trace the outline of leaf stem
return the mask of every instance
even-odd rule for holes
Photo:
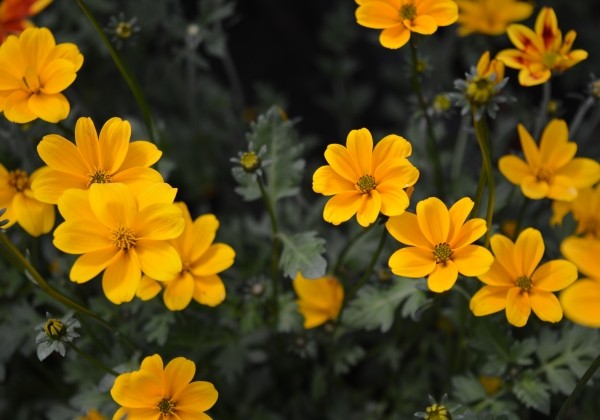
[[[345,258],[347,254],[354,245],[361,238],[373,228],[377,224],[374,223],[367,227],[368,228],[363,229],[356,234],[349,240],[346,243],[344,247],[340,253],[338,257],[335,265],[332,272],[335,277],[337,275]]]
[[[473,122],[477,139],[480,149],[482,157],[482,166],[486,172],[486,176],[488,189],[488,203],[486,217],[487,230],[485,236],[485,246],[489,248],[489,246],[494,208],[495,189],[493,171],[491,156],[489,145],[489,134],[485,118],[485,115],[478,119],[476,117],[476,109],[473,109]]]
[[[582,122],[584,117],[594,104],[596,99],[591,95],[585,99],[579,107],[569,126],[569,137],[573,138],[578,129]]]
[[[111,375],[116,377],[121,374],[112,369],[108,367],[104,364],[86,352],[81,349],[71,342],[66,342],[67,345],[77,353],[84,358],[89,362],[98,368],[106,372]]]
[[[600,353],[579,380],[576,386],[565,402],[564,402],[555,419],[558,420],[562,420],[566,418],[567,413],[575,401],[579,396],[588,382],[600,366]]]

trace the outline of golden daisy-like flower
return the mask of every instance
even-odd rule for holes
[[[35,171],[29,176],[25,171],[18,169],[9,172],[4,166],[0,164],[0,208],[7,208],[1,219],[8,219],[8,223],[2,227],[7,228],[17,223],[31,236],[38,236],[50,232],[54,225],[55,217],[55,213],[54,206],[49,204],[40,202],[35,198],[31,189],[31,185],[32,181],[45,172],[46,168],[41,168]]]
[[[569,260],[574,263],[582,274],[587,277],[578,280],[566,289],[562,291],[559,298],[566,317],[573,322],[592,328],[600,328],[600,258],[600,240],[592,237],[581,238],[573,236],[565,239],[561,244],[561,253]]]
[[[54,245],[62,251],[71,254],[82,254],[75,262],[70,271],[70,279],[77,283],[87,282],[103,271],[102,284],[104,293],[111,302],[118,304],[132,300],[140,282],[142,272],[156,279],[169,280],[175,277],[182,269],[181,260],[177,252],[167,241],[180,236],[184,227],[184,220],[180,210],[173,202],[176,191],[167,184],[155,184],[136,196],[127,185],[117,183],[104,185],[98,184],[92,185],[89,190],[70,189],[61,196],[58,205],[59,210],[65,221],[54,230]]]
[[[497,53],[497,58],[502,61],[509,67],[519,70],[518,79],[521,86],[531,86],[541,84],[550,79],[552,73],[563,72],[588,57],[588,53],[583,49],[572,50],[572,46],[576,36],[576,32],[571,30],[566,34],[563,41],[562,33],[558,26],[556,14],[552,8],[543,7],[537,17],[535,24],[535,31],[521,24],[513,24],[508,27],[507,32],[509,38],[517,49],[506,49]]]
[[[50,4],[53,0],[0,0],[0,44],[4,41],[9,34],[19,34],[27,28],[34,26],[27,18],[34,16]]]
[[[359,25],[374,29],[382,29],[379,39],[382,46],[392,49],[396,49],[405,45],[409,40],[412,32],[425,35],[430,35],[436,32],[439,26],[446,26],[456,22],[458,15],[458,8],[456,2],[452,0],[356,0],[359,5],[356,11],[356,18]]]
[[[211,306],[219,305],[225,298],[226,292],[223,282],[218,274],[227,269],[234,263],[235,252],[229,245],[222,243],[213,243],[219,224],[217,218],[211,214],[202,215],[192,221],[188,208],[183,202],[176,203],[181,210],[185,221],[185,227],[182,234],[170,242],[181,257],[182,263],[182,270],[169,280],[162,282],[158,282],[147,275],[143,277],[136,294],[143,300],[148,300],[156,296],[164,286],[165,290],[163,296],[164,302],[168,309],[175,311],[185,309],[189,304],[192,298],[201,304]]]
[[[552,225],[560,224],[565,215],[570,212],[577,223],[576,234],[580,235],[591,236],[600,240],[600,183],[594,187],[590,187],[579,190],[576,198],[571,202],[557,201],[553,201],[552,205],[553,215],[551,221]]]
[[[118,375],[110,392],[113,399],[121,406],[113,416],[113,420],[164,420],[169,419],[176,420],[209,420],[212,418],[204,413],[217,402],[218,393],[212,383],[204,381],[192,381],[196,370],[194,362],[183,357],[174,358],[164,368],[162,359],[160,355],[156,354],[143,359],[139,370]]]
[[[407,212],[395,217],[391,217],[386,224],[387,231],[398,241],[409,246],[395,251],[389,259],[389,265],[393,273],[399,276],[414,278],[428,277],[428,286],[430,290],[439,293],[449,290],[455,283],[459,273],[465,276],[478,276],[487,271],[492,263],[493,257],[489,251],[481,246],[472,244],[487,231],[485,219],[477,218],[466,221],[475,203],[468,196],[457,201],[449,210],[442,201],[434,196],[419,202],[416,207],[416,214]]]
[[[76,45],[71,43],[56,44],[53,34],[46,28],[28,28],[18,36],[10,35],[0,46],[0,109],[8,120],[17,123],[27,123],[39,118],[48,122],[55,123],[66,118],[70,110],[70,104],[66,98],[61,92],[71,85],[76,77],[76,72],[82,67],[83,57]]]
[[[293,281],[293,287],[299,298],[296,302],[299,310],[304,318],[304,328],[308,329],[317,327],[325,323],[330,320],[336,320],[340,312],[344,297],[344,292],[343,288],[337,279],[332,276],[326,276],[315,279],[306,279],[299,272]]]
[[[478,278],[485,284],[470,300],[470,310],[477,316],[489,315],[505,309],[508,322],[520,328],[526,324],[532,310],[541,320],[549,322],[558,322],[562,319],[563,313],[559,300],[552,292],[562,290],[577,279],[577,267],[569,261],[559,259],[546,262],[538,267],[544,253],[545,247],[541,233],[532,227],[522,231],[514,243],[504,235],[496,234],[491,239],[491,247],[496,258],[489,271]]]
[[[523,125],[518,124],[518,131],[525,161],[515,156],[509,155],[501,157],[498,163],[501,173],[512,183],[520,186],[523,193],[527,198],[536,199],[547,198],[564,201],[571,201],[577,197],[578,190],[592,185],[600,180],[600,164],[593,159],[585,158],[574,158],[577,148],[577,143],[568,141],[568,128],[566,122],[560,119],[552,119],[544,130],[538,147],[530,134]]]
[[[420,173],[406,158],[412,153],[412,146],[408,141],[398,135],[388,135],[378,142],[374,149],[372,135],[365,127],[359,130],[352,130],[348,135],[345,147],[339,144],[330,144],[325,151],[325,158],[329,164],[318,168],[313,175],[313,190],[324,195],[333,197],[326,203],[323,214],[324,220],[336,225],[346,221],[356,214],[358,223],[365,227],[376,221],[380,212],[387,216],[395,216],[403,213],[409,204],[409,198],[404,188],[414,185]]]
[[[457,22],[460,26],[458,29],[458,35],[465,36],[474,33],[478,33],[488,35],[500,35],[505,33],[509,24],[526,19],[533,13],[534,7],[532,3],[524,1],[514,0],[456,0],[459,8],[459,14]]]
[[[128,121],[115,117],[108,120],[101,129],[99,138],[91,118],[83,117],[78,119],[75,129],[75,144],[59,135],[53,134],[45,135],[37,147],[40,157],[51,169],[36,179],[32,186],[36,199],[49,203],[57,203],[63,192],[72,188],[85,190],[94,184],[123,183],[135,190],[142,190],[155,183],[163,182],[161,175],[155,170],[149,167],[158,161],[162,153],[155,145],[147,141],[134,141],[130,143],[131,127]]]

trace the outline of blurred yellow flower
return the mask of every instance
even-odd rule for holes
[[[592,185],[600,180],[600,164],[593,159],[585,158],[574,158],[577,148],[577,143],[568,141],[568,128],[566,122],[560,119],[552,119],[544,130],[538,147],[530,134],[523,125],[518,124],[518,131],[525,161],[515,156],[507,155],[500,158],[498,164],[501,173],[512,183],[520,186],[523,194],[527,197],[533,199],[547,198],[564,201],[571,201],[577,197],[578,190]]]
[[[0,44],[5,40],[8,35],[13,34],[19,34],[27,28],[34,25],[27,19],[38,13],[50,4],[53,0],[0,0]]]
[[[18,169],[9,172],[4,166],[0,164],[0,208],[7,208],[1,219],[8,219],[8,223],[2,227],[7,228],[17,223],[31,236],[39,236],[50,231],[54,225],[55,217],[54,205],[43,203],[34,198],[31,188],[32,181],[45,172],[46,168],[41,168],[35,171],[29,176],[25,171]]]
[[[557,201],[553,201],[552,206],[553,214],[551,222],[552,225],[560,224],[567,213],[571,212],[577,224],[576,234],[595,237],[596,239],[600,239],[600,183],[594,187],[590,187],[579,190],[576,198],[571,202]]]
[[[474,205],[473,201],[467,197],[460,199],[449,210],[442,201],[434,196],[419,202],[416,207],[416,214],[407,212],[395,217],[391,217],[385,225],[389,232],[397,241],[410,246],[394,251],[389,260],[389,265],[393,273],[399,276],[414,278],[428,277],[428,286],[430,290],[440,293],[450,289],[455,283],[459,273],[465,276],[477,276],[487,272],[493,261],[493,255],[484,247],[471,244],[486,232],[486,223],[484,219],[476,218],[466,221]]]
[[[532,3],[524,1],[512,0],[456,0],[459,8],[459,14],[457,22],[460,26],[458,29],[458,35],[465,36],[474,33],[478,33],[488,35],[500,35],[506,32],[507,26],[512,23],[526,19],[533,13],[534,7]]]
[[[120,407],[114,415],[112,420],[162,420],[167,419],[190,420],[209,420],[212,418],[204,413],[217,402],[218,393],[212,383],[204,381],[196,381],[192,382],[196,369],[194,362],[183,357],[174,358],[163,369],[163,361],[160,355],[156,354],[143,359],[139,370],[119,375],[116,379],[110,391],[112,397]]]
[[[344,296],[344,292],[343,288],[337,279],[332,276],[327,276],[315,279],[306,279],[299,272],[293,281],[293,287],[299,298],[296,302],[299,310],[304,318],[304,328],[309,329],[319,326],[330,320],[336,320],[341,309]]]
[[[32,188],[37,199],[49,203],[57,203],[62,193],[71,188],[86,190],[92,185],[98,183],[123,183],[135,190],[141,190],[155,183],[163,183],[161,175],[149,166],[157,162],[162,154],[155,145],[147,141],[134,141],[130,143],[131,127],[128,121],[115,117],[107,121],[101,129],[99,138],[91,118],[82,117],[77,120],[75,131],[75,144],[61,136],[56,134],[45,135],[37,147],[41,159],[52,169],[45,172],[32,183]]]
[[[94,409],[92,409],[87,411],[87,412],[84,416],[80,416],[75,420],[107,420],[107,418],[101,414],[98,410]]]
[[[577,279],[577,268],[571,262],[560,259],[550,261],[538,266],[544,254],[545,246],[541,233],[533,228],[528,228],[522,231],[514,243],[504,235],[496,234],[491,239],[491,247],[495,256],[495,260],[488,272],[478,277],[485,285],[472,298],[470,302],[470,310],[477,316],[483,316],[498,312],[505,309],[508,322],[514,326],[521,327],[526,324],[532,310],[541,320],[549,322],[558,322],[562,319],[563,313],[558,299],[552,292],[562,290]]]
[[[76,77],[76,72],[82,67],[83,57],[76,45],[71,43],[56,44],[53,34],[46,28],[28,28],[18,36],[10,35],[0,46],[0,109],[8,120],[17,123],[27,123],[39,118],[48,122],[55,123],[66,118],[70,110],[69,102],[61,92],[71,85]]]
[[[396,49],[405,45],[409,40],[412,32],[425,35],[430,35],[436,32],[439,26],[446,26],[456,22],[458,15],[458,7],[454,0],[356,0],[359,5],[355,13],[358,24],[365,27],[375,29],[382,29],[379,39],[382,46],[392,49]]]
[[[180,236],[184,227],[184,220],[180,210],[173,202],[176,190],[165,184],[155,184],[136,196],[126,185],[118,183],[112,184],[93,184],[88,191],[76,189],[67,190],[61,197],[58,204],[59,210],[65,221],[54,230],[54,245],[62,251],[71,254],[83,254],[75,262],[70,271],[70,279],[77,283],[87,282],[103,271],[102,285],[105,295],[111,302],[118,304],[132,300],[140,282],[142,272],[156,279],[169,280],[182,270],[181,260],[177,252],[167,241]]]
[[[172,278],[162,282],[158,282],[148,276],[143,276],[137,291],[137,296],[144,300],[148,300],[156,296],[164,285],[165,290],[163,296],[164,302],[168,309],[173,311],[185,309],[193,298],[199,303],[210,306],[215,306],[219,304],[225,299],[226,291],[223,283],[218,274],[227,269],[234,263],[235,252],[229,245],[222,243],[213,243],[219,223],[216,217],[211,214],[205,214],[192,221],[188,208],[183,202],[176,203],[181,210],[185,221],[185,228],[180,236],[170,241],[182,260],[182,270]]]
[[[565,239],[561,244],[561,252],[568,260],[572,261],[586,278],[582,278],[574,283],[569,287],[561,292],[560,299],[566,317],[573,322],[589,327],[596,328],[600,328],[600,240],[592,237],[580,238],[572,236]]]
[[[541,84],[549,80],[553,72],[561,72],[573,66],[588,57],[588,53],[583,50],[571,50],[577,32],[571,30],[566,34],[563,41],[562,33],[558,26],[556,14],[552,8],[543,7],[537,17],[535,24],[535,32],[526,26],[519,24],[513,24],[508,27],[507,32],[509,38],[516,48],[502,50],[497,54],[497,58],[505,63],[508,67],[520,70],[518,76],[519,83],[523,86],[531,86]]]
[[[348,135],[345,147],[339,144],[330,144],[325,151],[325,158],[329,164],[318,168],[313,175],[313,191],[332,197],[325,206],[323,214],[324,220],[336,225],[346,221],[356,214],[358,223],[365,227],[376,221],[380,212],[387,216],[395,216],[403,213],[410,203],[405,188],[414,185],[419,175],[418,170],[406,159],[412,152],[411,144],[402,137],[395,135],[387,135],[373,148],[373,140],[370,132],[366,128],[352,130]]]

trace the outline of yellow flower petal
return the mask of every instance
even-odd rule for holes
[[[460,273],[465,276],[479,276],[486,273],[490,268],[494,260],[494,258],[490,252],[484,247],[475,245],[468,245],[455,251],[452,256],[452,260],[456,265]]]
[[[361,193],[357,190],[352,192],[346,192],[336,195],[329,199],[324,208],[323,215],[324,220],[333,224],[337,225],[350,219],[358,210],[361,204]]]
[[[482,237],[487,230],[486,221],[480,218],[476,218],[468,221],[463,225],[458,225],[460,227],[454,237],[455,238],[449,237],[451,238],[448,242],[455,251],[465,246],[474,242],[481,237]]]
[[[373,144],[373,140],[370,132],[367,129],[363,128],[358,130],[353,130],[347,135],[346,146],[349,154],[354,163],[354,166],[358,169],[361,176],[367,174],[373,174],[372,160]]]
[[[52,134],[43,137],[42,141],[38,144],[37,149],[38,153],[43,161],[49,166],[54,169],[69,174],[68,176],[85,174],[90,172],[94,169],[89,167],[86,162],[82,159],[82,155],[74,144],[61,136]]]
[[[379,29],[389,28],[397,25],[401,22],[400,19],[399,9],[383,1],[372,1],[362,4],[356,11],[356,17],[357,21],[360,25],[368,28]]]
[[[93,213],[103,225],[109,228],[115,229],[120,226],[131,227],[136,218],[137,208],[137,204],[131,191],[126,185],[118,183],[112,184],[99,184],[95,183],[90,186],[89,191],[89,202]],[[139,233],[134,230],[137,236]]]
[[[425,249],[429,248],[433,249],[433,246],[423,234],[419,226],[416,215],[405,211],[403,214],[394,217],[390,217],[386,223],[386,227],[388,231],[395,239],[404,244],[413,246],[417,246]]]
[[[470,309],[475,316],[484,316],[501,311],[501,310],[505,309],[507,301],[507,294],[510,287],[484,286],[474,294],[470,301]]]
[[[372,223],[376,221],[381,209],[381,198],[377,190],[373,190],[368,194],[362,194],[360,202],[360,206],[357,211],[357,220],[360,225],[364,227],[368,226]]]
[[[515,69],[520,69],[524,68],[526,64],[530,61],[530,57],[522,51],[515,49],[505,49],[496,54],[496,58],[504,63],[508,67]]]
[[[77,258],[72,267],[70,273],[70,280],[77,283],[84,283],[94,278],[115,260],[121,258],[121,252],[113,246],[84,254]]]
[[[395,251],[391,256],[388,263],[393,273],[399,276],[414,278],[424,277],[433,271],[436,267],[436,263],[432,251],[416,247],[406,247]]]
[[[436,197],[431,197],[419,202],[416,207],[416,211],[418,223],[421,230],[430,243],[438,245],[437,244],[447,242],[450,225],[450,218],[448,210],[444,203]]]
[[[585,279],[581,279],[560,293],[560,302],[564,311],[564,315],[573,322],[592,328],[600,328],[600,282],[593,280]]]
[[[575,188],[572,179],[568,177],[560,175],[554,175],[548,189],[547,197],[551,199],[556,200],[571,202],[577,197],[578,193],[577,188]]]
[[[17,123],[27,123],[32,121],[37,118],[37,114],[30,109],[29,104],[29,100],[30,96],[29,93],[20,90],[12,93],[7,97],[4,106],[4,115],[9,121]]]
[[[188,256],[191,261],[197,261],[206,252],[215,239],[216,233],[219,227],[219,222],[214,214],[206,214],[198,217],[193,223],[191,230],[191,239],[193,241],[186,245]]]
[[[75,128],[75,138],[76,146],[81,156],[80,159],[88,165],[88,172],[90,173],[95,168],[102,168],[100,160],[100,152],[97,133],[95,126],[91,118],[87,117],[82,117],[77,120]]]
[[[347,191],[352,191],[356,190],[356,185],[344,178],[327,165],[328,166],[322,166],[316,170],[313,176],[313,184],[312,182],[313,191],[328,196],[338,194]]]
[[[55,211],[53,206],[28,197],[24,194],[17,194],[12,201],[12,210],[17,217],[19,225],[30,235],[36,237],[51,231],[54,225],[55,217]]]
[[[226,290],[222,281],[218,275],[195,277],[194,280],[194,284],[193,299],[201,304],[213,307],[218,305],[223,302],[226,296]]]
[[[541,199],[547,197],[550,189],[549,184],[545,181],[540,181],[533,176],[528,176],[522,180],[521,184],[521,188],[524,195],[529,198],[534,199]]]
[[[35,94],[30,96],[27,104],[30,110],[38,117],[43,120],[51,123],[55,123],[65,119],[68,115],[70,111],[70,106],[68,101],[62,93],[58,93],[48,94],[40,92],[41,93]]]
[[[111,173],[116,172],[123,162],[126,156],[131,135],[131,127],[129,122],[116,117],[113,117],[106,122],[100,131],[99,142],[100,155],[103,169]]]
[[[56,44],[54,37],[50,31],[46,28],[32,28],[21,33],[20,38],[20,44],[24,62],[35,69],[41,68],[47,57],[50,50],[52,50]]]
[[[593,238],[580,238],[572,236],[565,239],[561,244],[561,253],[569,260],[574,263],[583,274],[594,279],[600,280],[600,250],[600,241]]]
[[[507,34],[512,43],[521,51],[530,52],[541,55],[545,50],[544,46],[539,36],[531,29],[521,24],[512,24],[507,29]]]
[[[458,277],[458,266],[451,260],[449,260],[445,263],[438,263],[432,273],[428,277],[428,286],[430,290],[437,293],[441,293],[452,288]]]
[[[408,196],[404,190],[393,186],[387,183],[377,187],[377,192],[379,193],[381,204],[381,213],[387,216],[395,216],[403,214],[409,205],[409,200]]]
[[[180,256],[170,244],[164,241],[160,241],[144,239],[138,239],[136,243],[135,250],[138,258],[141,271],[154,279],[162,281],[168,281],[173,280],[182,269],[182,264]]]
[[[412,21],[408,20],[404,20],[404,24],[410,31],[425,35],[433,34],[437,30],[438,26],[435,19],[433,17],[426,15],[422,15],[420,16],[416,16]]]
[[[563,315],[562,308],[557,297],[552,293],[534,288],[529,291],[529,300],[531,308],[538,318],[543,321],[556,323],[562,319]]]
[[[412,154],[412,145],[404,137],[393,134],[384,137],[376,144],[373,150],[373,155],[372,159],[374,169],[384,162],[393,157],[400,158],[406,158]]]
[[[199,419],[201,412],[209,410],[216,402],[218,398],[218,393],[215,388],[211,383],[203,381],[196,381],[191,383],[179,394],[178,398],[179,402],[177,411],[182,413],[182,415],[189,415],[190,418]]]
[[[516,277],[509,273],[503,266],[500,262],[499,258],[497,256],[487,272],[485,272],[477,277],[484,283],[491,286],[504,287],[514,287],[516,283]]]
[[[162,390],[155,385],[156,381],[156,377],[153,373],[144,370],[140,370],[126,374],[120,375],[116,378],[113,386],[111,390],[111,395],[117,403],[131,409],[141,409],[149,407],[152,403],[161,401],[162,395]],[[157,407],[153,407],[155,412]]]
[[[64,90],[73,83],[76,78],[76,71],[73,64],[69,61],[64,59],[57,59],[49,62],[40,73],[39,76],[41,91],[46,94],[56,94]]]
[[[105,295],[112,303],[119,304],[131,301],[134,297],[141,278],[141,268],[135,251],[130,253],[119,252],[120,256],[112,261],[105,269],[102,279],[102,287]]]
[[[164,372],[164,389],[165,395],[170,396],[175,401],[180,401],[180,393],[187,387],[194,377],[196,369],[194,362],[183,357],[178,357],[171,360],[166,366]]]
[[[464,228],[461,228],[465,222],[474,206],[473,200],[468,197],[464,197],[452,205],[449,210],[450,222],[450,227],[448,236],[449,242],[452,244],[456,242],[455,236]],[[469,243],[479,238],[478,237],[470,241]]]
[[[519,274],[530,278],[541,260],[544,253],[545,247],[542,236],[539,230],[532,228],[527,228],[519,234],[519,236],[516,241],[514,251],[515,268],[521,273]]]
[[[457,21],[458,17],[458,7],[455,1],[449,0],[422,0],[417,5],[417,14],[424,14],[433,18],[438,26],[447,26]]]
[[[145,275],[143,275],[136,291],[136,297],[144,301],[150,300],[154,298],[162,289],[159,283],[155,280]]]
[[[48,169],[43,175],[33,180],[31,185],[35,198],[40,201],[47,203],[57,204],[64,193],[68,190],[73,189],[82,190],[87,189],[87,179],[79,175],[69,174],[47,167]],[[77,210],[79,212],[83,213],[83,211]]]
[[[82,254],[97,251],[109,247],[114,247],[108,233],[104,227],[91,223],[83,224],[79,221],[65,221],[55,229],[53,244],[59,249],[64,252],[72,254]]]
[[[521,268],[515,264],[515,244],[510,239],[503,235],[499,234],[496,234],[491,237],[490,242],[491,248],[495,256],[495,263],[501,265],[503,270],[509,275],[507,276],[514,280],[523,275]]]
[[[564,260],[553,260],[545,263],[538,267],[532,276],[532,279],[535,289],[552,292],[561,290],[567,287],[577,279],[578,274],[576,266],[571,262]]]
[[[568,138],[569,134],[567,124],[563,119],[552,119],[546,126],[542,134],[539,146],[540,157],[540,161],[545,163],[552,171],[562,167],[573,158],[577,150],[577,145],[573,142],[568,142]]]
[[[575,158],[559,170],[557,174],[567,177],[571,180],[571,185],[577,189],[580,189],[591,186],[600,180],[600,164],[595,160],[587,158]]]
[[[163,296],[164,302],[168,309],[172,311],[177,311],[185,309],[191,301],[194,289],[194,282],[192,276],[188,272],[184,272],[180,275],[177,275],[173,280],[166,282]]]
[[[219,273],[229,268],[233,263],[235,256],[235,251],[228,245],[221,243],[217,243],[211,245],[201,257],[193,261],[190,268],[192,272],[195,276],[207,276]]]
[[[390,49],[397,49],[402,47],[409,41],[411,34],[410,30],[402,24],[382,30],[380,35],[379,40],[382,45],[383,46]]]
[[[339,144],[329,144],[324,154],[326,160],[335,172],[337,172],[339,175],[353,183],[355,183],[363,174],[358,172],[358,168],[354,166],[354,163],[346,147]]]
[[[125,158],[120,167],[120,171],[135,167],[147,167],[152,165],[160,159],[162,152],[153,143],[146,141],[132,141],[129,145]]]
[[[501,173],[512,183],[520,186],[524,179],[533,175],[533,174],[528,164],[521,159],[515,156],[507,155],[500,158],[498,162],[498,166]]]
[[[506,315],[509,323],[517,327],[523,327],[527,322],[531,312],[531,308],[529,300],[529,296],[527,293],[523,292],[521,288],[515,287],[508,291],[506,307]]]
[[[82,225],[85,224],[93,224],[96,219],[92,211],[89,201],[89,196],[88,191],[80,189],[72,189],[68,190],[65,190],[63,194],[58,201],[58,207],[61,214],[65,220],[72,221],[76,221]],[[37,179],[32,183],[36,184]],[[53,175],[57,171],[52,171]]]
[[[133,225],[133,228],[138,238],[157,240],[162,240],[177,238],[183,231],[185,224],[181,211],[178,207],[172,204],[154,204],[143,209],[139,212]]]

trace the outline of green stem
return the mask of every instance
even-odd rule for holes
[[[155,128],[149,106],[141,88],[129,69],[127,67],[117,51],[113,46],[98,22],[82,0],[76,0],[79,6],[88,19],[106,47],[115,64],[132,93],[141,111],[150,139],[155,143],[157,143]]]
[[[588,382],[600,366],[600,354],[599,354],[578,382],[574,390],[563,404],[556,417],[556,420],[561,420],[566,418],[567,413],[575,401],[579,396]]]
[[[377,262],[384,247],[387,237],[387,230],[384,225],[378,245],[374,254],[373,255],[369,264],[363,275],[359,281],[350,292],[347,298],[348,301],[352,299],[356,294],[360,288],[364,285],[370,276],[372,272],[374,267]]]
[[[433,166],[435,184],[438,192],[438,196],[443,200],[444,196],[444,187],[441,161],[437,149],[435,135],[433,129],[433,124],[427,110],[427,105],[422,92],[419,74],[418,63],[418,58],[417,47],[415,37],[411,37],[410,41],[412,62],[412,81],[413,89],[417,97],[420,108],[426,122],[427,138],[426,148],[430,162]]]
[[[494,206],[495,187],[494,182],[493,170],[489,145],[489,135],[485,118],[483,115],[480,119],[476,119],[476,111],[474,108],[473,113],[473,122],[478,143],[481,151],[483,168],[485,169],[488,187],[488,202],[486,218],[486,222],[487,230],[485,236],[485,246],[489,248],[489,243],[490,239]]]
[[[271,224],[273,240],[272,251],[271,274],[273,289],[273,298],[274,322],[277,323],[278,317],[279,275],[280,240],[278,235],[279,231],[278,224],[273,204],[265,187],[263,178],[259,175],[257,178],[257,182],[264,202],[268,212]]]
[[[80,349],[76,345],[71,342],[66,342],[69,348],[73,349],[77,353],[88,361],[95,366],[104,371],[116,377],[120,375],[119,373],[108,367],[98,360],[89,354]]]
[[[486,169],[482,166],[478,182],[476,192],[474,203],[474,206],[470,214],[470,218],[477,217],[479,213],[480,208],[484,189],[487,182]]]
[[[368,228],[363,229],[355,235],[348,241],[346,243],[344,247],[340,253],[338,257],[335,265],[332,272],[335,277],[338,273],[345,258],[347,254],[356,242],[372,229],[372,228],[378,224],[374,223],[367,227]]]
[[[546,121],[548,112],[548,106],[550,101],[551,95],[551,83],[549,79],[543,86],[543,92],[542,99],[535,124],[534,135],[534,139],[539,139],[543,126]]]
[[[468,129],[469,119],[468,114],[462,117],[460,126],[457,137],[453,154],[451,172],[451,178],[453,181],[457,179],[463,169],[463,164],[468,137]]]
[[[573,138],[578,129],[582,122],[584,117],[594,104],[596,99],[590,95],[583,102],[578,109],[569,126],[569,138]]]

